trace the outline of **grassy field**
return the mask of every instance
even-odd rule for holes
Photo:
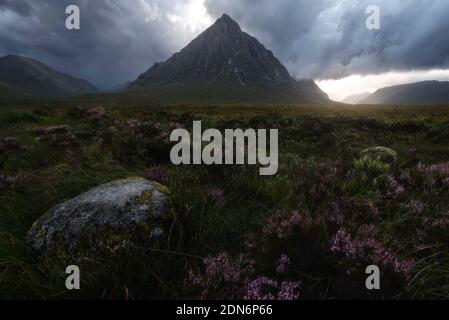
[[[0,107],[0,138],[15,137],[21,142],[20,150],[11,150],[0,153],[0,257],[0,298],[79,299],[174,299],[183,298],[236,299],[270,298],[289,299],[362,299],[449,298],[449,106],[300,106],[208,105],[147,106],[136,103],[129,107],[106,97],[101,101],[97,98],[17,106],[7,105]],[[67,291],[64,286],[66,274],[49,261],[40,260],[25,246],[24,235],[34,221],[53,206],[102,183],[121,178],[144,175],[145,169],[158,168],[158,179],[170,189],[178,220],[173,240],[158,249],[140,248],[101,262],[96,270],[82,275],[82,288],[78,291]],[[190,129],[194,120],[201,120],[204,128],[279,128],[280,167],[277,176],[261,177],[254,166],[172,166],[169,160],[170,143],[166,139],[173,128],[181,126]],[[365,290],[365,267],[371,264],[377,264],[382,272],[382,291]],[[387,147],[398,153],[389,163],[363,156],[362,151],[373,147]],[[81,109],[73,108],[79,103],[86,108],[101,102],[108,114],[106,120],[90,119]],[[67,124],[71,133],[41,139],[35,129]]]

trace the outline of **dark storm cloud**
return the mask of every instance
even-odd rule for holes
[[[355,73],[362,74],[398,70],[449,68],[449,0],[290,0],[204,0],[207,11],[214,19],[226,12],[240,23],[244,30],[252,34],[273,51],[296,77],[336,78]],[[20,54],[36,58],[58,69],[89,80],[103,87],[133,79],[155,62],[165,59],[188,43],[201,30],[192,30],[187,21],[199,17],[196,11],[201,5],[201,0],[39,0],[0,0],[0,54]],[[70,4],[80,5],[81,11],[81,31],[69,31],[65,29],[65,7]],[[365,29],[366,7],[373,3],[381,8],[381,30],[373,31]],[[193,3],[193,8],[186,6]]]
[[[175,50],[179,49],[194,35],[180,29],[165,16],[164,10],[170,6],[170,1],[161,2],[156,5],[151,1],[130,1],[110,0],[98,1],[80,0],[36,1],[18,0],[10,1],[0,0],[0,54],[20,54],[36,58],[60,70],[89,80],[98,85],[103,87],[134,79],[138,74],[144,71],[154,62],[165,59]],[[79,5],[81,12],[81,29],[77,31],[70,31],[65,28],[65,8],[71,4]]]
[[[267,44],[283,62],[287,64],[291,73],[299,77],[336,78],[355,73],[376,73],[393,70],[404,70],[438,68],[449,68],[449,0],[410,0],[406,1],[394,0],[285,0],[278,1],[264,0],[241,0],[237,1],[219,0],[206,0],[206,5],[211,14],[218,16],[222,12],[228,12],[238,18],[248,31],[267,41]],[[381,13],[381,30],[371,31],[364,26],[367,16],[365,12],[367,5],[378,5]]]
[[[32,6],[30,2],[26,1],[10,0],[0,0],[0,10],[9,10],[17,13],[23,16],[27,16],[31,14],[32,10]]]

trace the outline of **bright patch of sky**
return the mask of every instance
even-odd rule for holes
[[[449,81],[449,69],[433,69],[435,70],[396,72],[391,72],[374,75],[353,75],[339,79],[325,80],[316,81],[320,88],[328,94],[330,98],[336,101],[340,101],[349,96],[365,93],[372,93],[381,88],[385,87],[422,81],[432,80]]]

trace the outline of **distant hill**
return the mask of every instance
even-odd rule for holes
[[[361,102],[361,101],[365,99],[372,94],[370,93],[361,93],[363,94],[358,94],[349,96],[342,100],[341,102],[349,104],[357,104]]]
[[[449,82],[433,81],[426,81],[422,82],[401,85],[383,88],[378,90],[368,97],[360,102],[360,104],[388,104],[411,105],[420,105],[443,104],[449,103]]]
[[[127,81],[127,82],[119,84],[116,85],[103,90],[101,91],[104,93],[116,93],[121,92],[127,89],[131,82],[132,81]]]
[[[25,95],[47,96],[56,97],[72,96],[99,92],[94,86],[85,80],[75,78],[69,75],[57,71],[34,59],[13,55],[8,55],[0,58],[0,82],[16,92]]]
[[[213,101],[247,101],[268,100],[272,102],[323,103],[331,102],[328,97],[312,80],[302,80],[296,81],[278,59],[255,38],[242,31],[239,25],[232,18],[225,14],[183,49],[164,62],[155,64],[129,85],[128,90],[139,92],[143,95],[157,96],[157,92],[163,92],[169,100],[175,99],[186,102],[215,99]]]

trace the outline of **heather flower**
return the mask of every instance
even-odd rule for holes
[[[285,239],[291,237],[295,229],[299,227],[303,223],[307,223],[298,212],[294,210],[290,216],[284,217],[282,218],[278,216],[273,217],[267,220],[266,224],[263,228],[263,233],[269,235],[276,235],[280,239]]]
[[[407,206],[414,214],[419,215],[421,214],[425,206],[422,202],[416,200],[412,200]]]
[[[405,189],[402,185],[398,185],[395,189],[394,191],[394,195],[398,195],[403,193],[405,190]]]
[[[298,299],[299,295],[298,291],[300,286],[300,282],[283,282],[279,285],[277,281],[269,278],[265,276],[261,276],[250,282],[249,281],[246,287],[245,293],[244,300],[293,300]]]
[[[379,211],[375,205],[370,201],[364,198],[359,196],[360,197],[343,197],[335,206],[334,212],[331,219],[335,220],[336,223],[343,228],[347,228],[348,226],[352,226],[356,227],[361,224],[370,222],[377,220],[380,216]]]
[[[390,196],[397,196],[403,193],[405,190],[404,186],[398,183],[398,181],[392,176],[388,176],[387,179],[386,183],[388,191],[387,195]]]
[[[282,282],[281,287],[278,293],[277,298],[279,300],[295,300],[299,298],[299,294],[298,291],[300,286],[300,282]]]
[[[335,253],[337,252],[342,253],[348,258],[355,258],[357,254],[357,249],[351,238],[351,235],[344,230],[345,229],[340,229],[332,239],[331,242],[331,251]]]
[[[369,225],[367,226],[362,226],[359,231],[360,235],[357,239],[353,239],[349,233],[345,229],[340,229],[331,241],[330,248],[333,253],[340,253],[350,260],[356,260],[369,261],[373,263],[392,267],[395,272],[403,274],[408,278],[411,274],[414,261],[410,259],[401,259],[390,249],[385,247],[381,240],[375,239],[376,231],[373,225]]]
[[[192,271],[189,272],[186,280],[186,286],[198,289],[200,298],[203,299],[213,298],[220,299],[234,299],[241,298],[243,288],[247,278],[254,270],[254,262],[241,255],[235,258],[231,257],[225,253],[222,253],[216,256],[212,256],[205,258],[203,262],[204,266],[204,270],[202,273],[196,274]]]
[[[449,176],[449,162],[444,163],[435,164],[428,166],[420,163],[417,167],[418,172],[422,173],[425,180],[425,184],[432,189],[436,188],[439,184],[439,182],[444,183]]]
[[[272,292],[275,292],[278,286],[278,284],[276,281],[264,276],[261,276],[252,281],[249,282],[246,287],[245,293],[244,300],[275,300],[275,294]]]
[[[298,193],[303,194],[308,199],[312,201],[316,201],[330,194],[337,184],[337,181],[342,171],[340,162],[328,162],[312,166],[312,168],[308,167],[304,167],[299,169],[298,189]]]
[[[290,259],[287,255],[283,254],[279,260],[278,263],[276,270],[276,272],[281,273],[285,273],[286,269],[287,266],[291,264]]]

